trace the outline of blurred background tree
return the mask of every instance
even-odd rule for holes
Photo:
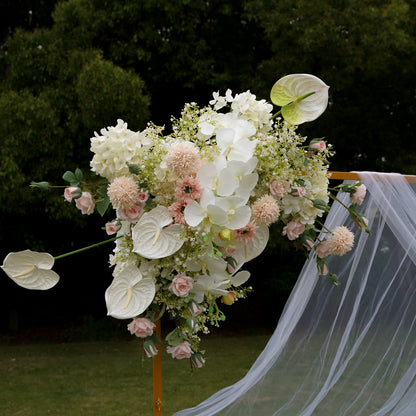
[[[62,192],[42,193],[29,187],[30,181],[46,180],[59,185],[64,170],[79,167],[88,173],[90,157],[89,138],[101,128],[116,124],[118,117],[126,121],[131,129],[142,129],[149,120],[168,127],[171,115],[178,116],[184,102],[195,101],[203,105],[211,99],[212,92],[231,88],[234,93],[249,89],[260,98],[268,99],[271,86],[282,75],[299,72],[315,74],[331,86],[328,110],[317,121],[300,126],[300,132],[310,137],[325,137],[337,150],[331,168],[338,170],[371,170],[415,173],[416,161],[415,118],[416,72],[415,2],[408,0],[174,0],[70,0],[57,2],[52,0],[15,0],[1,4],[0,98],[0,256],[29,247],[57,254],[104,238],[102,218],[83,218],[73,206],[62,202]],[[303,262],[302,256],[293,255],[278,231],[274,231],[272,243],[262,258],[250,266],[257,298],[274,324]],[[108,248],[76,258],[76,268],[62,266],[62,286],[55,290],[58,310],[71,309],[72,296],[77,296],[78,313],[83,314],[98,302],[103,312],[103,293],[111,278],[106,263]],[[0,282],[2,308],[25,311],[47,295],[24,292],[3,277]],[[78,286],[87,279],[92,282],[82,290],[90,290],[83,308]],[[242,301],[241,308],[236,305],[231,313],[237,316],[245,308]],[[97,283],[97,275],[107,275]],[[88,264],[80,268],[81,260]]]

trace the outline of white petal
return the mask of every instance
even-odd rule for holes
[[[227,223],[228,219],[227,214],[222,208],[215,205],[209,205],[207,208],[207,214],[209,218],[211,223],[214,224],[221,226],[225,226]]]
[[[192,201],[188,203],[188,204],[185,208],[184,213],[184,217],[186,222],[189,226],[194,227],[200,224],[203,219],[204,219],[205,211],[196,201]]]
[[[167,208],[163,207],[157,207],[149,212],[144,214],[134,226],[132,231],[133,247],[133,251],[143,257],[150,259],[160,259],[171,255],[181,248],[184,242],[180,235],[184,231],[184,226],[176,224],[163,228],[162,227],[171,223],[172,219]]]
[[[237,269],[241,267],[243,263],[247,262],[261,254],[265,248],[269,239],[269,230],[267,226],[261,225],[263,226],[259,226],[254,237],[247,243],[239,243],[236,251],[233,256],[238,264]]]
[[[10,278],[15,281],[16,284],[25,288],[35,290],[45,290],[49,289],[57,284],[59,280],[59,275],[55,272],[49,269],[53,268],[54,260],[53,256],[48,253],[40,253],[29,250],[23,250],[25,251],[9,253],[6,257],[2,266],[1,267]]]
[[[237,178],[236,178],[234,170],[231,168],[224,168],[220,173],[218,177],[217,185],[216,190],[216,194],[220,196],[227,196],[232,195],[236,188],[238,184]]]
[[[105,297],[108,313],[111,316],[118,319],[126,319],[135,317],[144,312],[154,299],[155,291],[155,284],[152,278],[142,278],[141,274],[138,268],[136,267],[137,278],[132,278],[133,276],[122,273],[116,277],[108,288],[105,293]],[[137,282],[132,284],[132,280]]]
[[[233,286],[239,286],[245,283],[250,277],[250,272],[246,271],[241,271],[231,277],[231,282]]]
[[[250,220],[251,216],[251,208],[246,205],[239,207],[235,210],[235,214],[229,220],[229,225],[228,223],[229,228],[233,230],[245,227]]]

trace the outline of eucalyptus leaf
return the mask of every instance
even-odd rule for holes
[[[110,199],[107,197],[103,199],[96,202],[95,207],[98,213],[103,217],[107,210],[110,205]]]
[[[50,186],[48,182],[42,181],[44,182],[33,182],[33,180],[30,184],[30,186],[34,188],[38,188],[43,191],[45,191],[49,190],[49,186]]]

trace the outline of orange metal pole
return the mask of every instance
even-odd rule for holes
[[[162,416],[162,369],[161,346],[157,345],[158,350],[158,354],[153,357],[153,389],[154,411],[154,416]],[[158,338],[161,339],[161,321],[160,319],[156,321],[156,333]]]
[[[330,179],[337,180],[360,180],[359,176],[357,173],[353,172],[344,172],[332,171],[327,173],[330,175]],[[412,183],[416,183],[416,175],[403,175],[407,182]]]

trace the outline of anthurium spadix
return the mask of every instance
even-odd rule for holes
[[[139,221],[135,225],[132,231],[133,247],[133,251],[143,257],[150,259],[160,259],[171,255],[181,248],[185,240],[180,236],[184,230],[184,226],[177,224],[172,224],[173,221],[168,209],[162,206],[158,206],[149,212],[143,214]]]
[[[59,280],[59,276],[55,271],[51,270],[54,264],[54,257],[48,253],[44,253],[34,252],[30,250],[26,250],[18,252],[12,252],[7,255],[2,266],[1,267],[10,278],[17,284],[25,288],[35,290],[46,290],[51,288],[57,284]]]
[[[292,74],[283,77],[276,82],[272,88],[271,93],[271,101],[276,105],[281,106],[281,113],[284,119],[289,123],[293,125],[298,125],[308,121],[312,121],[319,117],[326,109],[328,102],[328,91],[329,87],[321,80],[315,76],[307,74]]]
[[[131,264],[114,276],[113,281],[105,293],[105,297],[108,313],[108,315],[112,316],[117,319],[126,319],[135,317],[144,312],[154,299],[155,293],[155,284],[153,278],[143,278],[142,274],[136,265]]]

